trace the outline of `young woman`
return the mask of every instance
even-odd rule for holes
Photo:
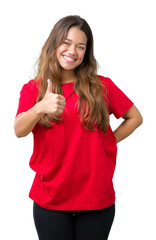
[[[17,137],[23,137],[32,132],[34,137],[34,149],[30,161],[30,166],[36,173],[29,196],[34,202],[34,219],[38,235],[40,240],[49,240],[53,239],[57,240],[81,240],[91,239],[107,240],[114,217],[115,209],[115,195],[112,182],[116,161],[117,143],[129,136],[142,122],[142,116],[129,98],[108,78],[97,75],[97,63],[94,57],[93,50],[93,38],[91,30],[86,21],[78,16],[67,16],[57,22],[44,45],[39,59],[37,76],[22,87],[14,128]],[[118,118],[122,117],[124,121],[113,133],[109,124],[109,114],[113,114]]]

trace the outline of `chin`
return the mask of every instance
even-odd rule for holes
[[[61,65],[61,67],[63,70],[70,71],[74,70],[79,66],[68,67],[70,66],[65,66]]]

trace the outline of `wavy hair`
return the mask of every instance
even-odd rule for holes
[[[39,87],[39,94],[37,100],[37,102],[41,101],[44,97],[47,87],[47,79],[51,79],[52,83],[53,92],[59,94],[63,94],[61,83],[61,66],[60,66],[56,56],[56,52],[57,48],[61,45],[65,38],[69,29],[74,26],[78,27],[81,30],[86,34],[87,40],[87,45],[85,55],[83,60],[81,64],[74,70],[77,78],[74,83],[74,90],[79,96],[77,103],[76,101],[75,109],[79,117],[79,121],[81,126],[89,130],[96,130],[96,126],[102,131],[106,132],[109,125],[109,115],[106,106],[104,98],[104,92],[106,95],[106,89],[97,75],[97,63],[94,56],[93,51],[93,37],[92,32],[87,22],[82,18],[76,15],[71,15],[61,19],[56,23],[44,45],[41,52],[40,56],[38,60],[38,67],[37,74],[35,79],[41,79]],[[52,127],[52,122],[56,123],[63,119],[59,116],[49,115],[45,114],[39,121],[40,124],[47,128]]]

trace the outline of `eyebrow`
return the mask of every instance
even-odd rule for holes
[[[79,45],[85,45],[86,47],[86,44],[84,43],[79,43]],[[72,40],[66,38],[65,40],[72,41]]]

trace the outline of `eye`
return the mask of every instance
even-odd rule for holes
[[[63,44],[68,45],[69,45],[71,44],[67,42],[63,42]]]
[[[79,49],[84,50],[85,48],[81,46],[78,46]]]

